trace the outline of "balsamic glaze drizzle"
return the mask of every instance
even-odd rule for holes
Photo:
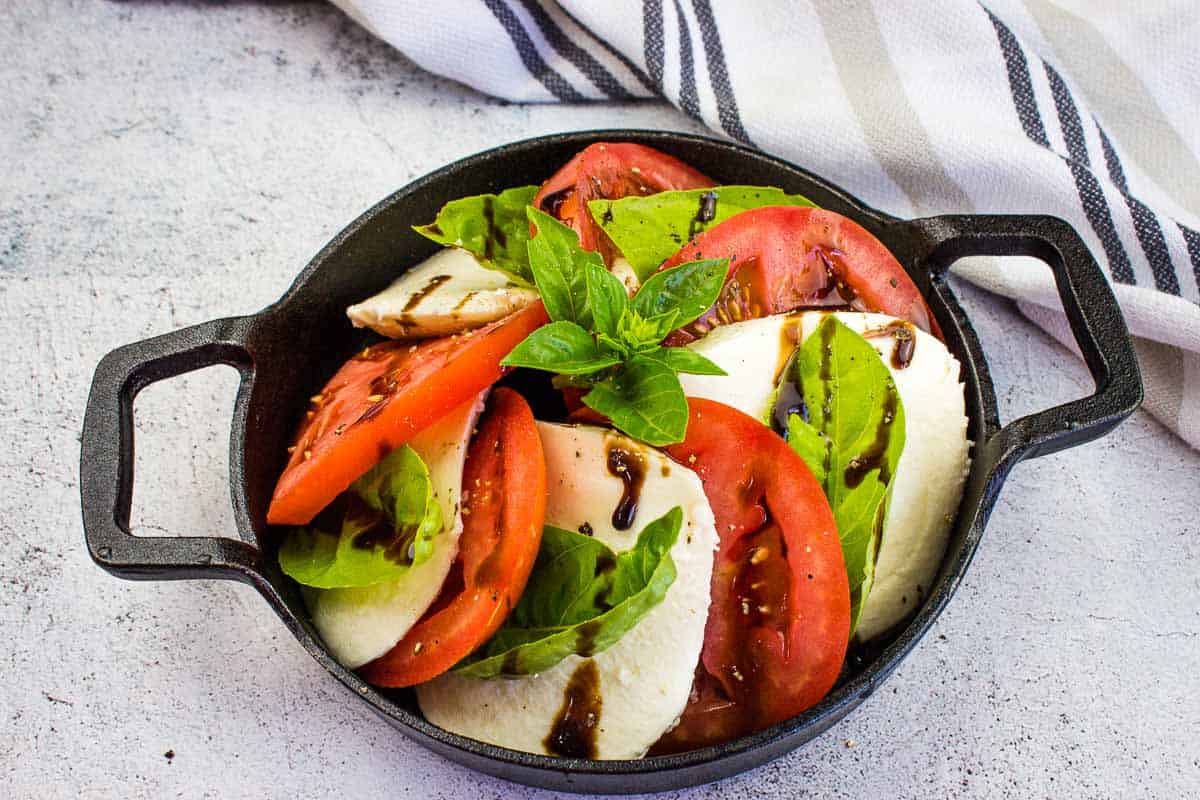
[[[646,463],[642,455],[610,443],[607,449],[607,469],[610,474],[621,479],[624,485],[622,496],[613,512],[611,521],[614,528],[618,530],[627,530],[631,528],[637,513],[641,490],[645,479]]]
[[[563,757],[595,759],[597,752],[597,742],[602,704],[602,698],[599,692],[599,672],[593,659],[581,662],[572,674],[564,691],[563,703],[549,733],[543,743],[549,753]]]

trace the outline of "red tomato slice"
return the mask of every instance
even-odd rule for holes
[[[717,325],[812,306],[848,305],[858,310],[883,313],[909,321],[929,333],[941,334],[915,283],[886,247],[857,223],[835,212],[810,207],[766,207],[742,212],[700,234],[664,263],[663,270],[700,258],[731,258],[730,271],[725,287],[713,308],[670,341],[678,345],[699,337]]]
[[[688,398],[691,416],[685,441],[665,449],[673,459],[697,471],[712,509],[721,539],[712,577],[712,597],[701,658],[691,696],[677,727],[665,735],[653,752],[675,752],[727,741],[790,718],[817,703],[834,686],[846,654],[850,625],[850,601],[846,570],[834,518],[820,485],[802,460],[771,430],[741,411],[710,400]]]
[[[710,187],[715,185],[709,178],[675,158],[649,147],[630,143],[599,143],[588,146],[543,184],[532,204],[569,225],[579,234],[581,245],[586,250],[599,250],[608,264],[617,253],[587,209],[587,202],[596,199],[617,199],[631,195],[647,195],[663,191]]]
[[[313,405],[298,433],[288,463],[277,484],[266,518],[270,524],[305,524],[383,456],[502,376],[500,361],[533,330],[548,321],[542,302],[536,302],[504,319],[474,331],[418,344],[390,341],[369,347],[346,362],[312,401]]]
[[[520,394],[503,386],[493,391],[488,409],[469,448],[463,475],[463,531],[456,565],[435,604],[394,648],[360,670],[363,677],[373,684],[389,687],[411,686],[439,676],[493,635],[520,598],[538,554],[547,498],[545,458],[531,409]]]

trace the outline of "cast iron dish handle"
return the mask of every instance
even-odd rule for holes
[[[253,374],[253,361],[243,342],[249,318],[218,319],[123,347],[108,354],[97,367],[85,415],[81,451],[81,489],[85,537],[93,560],[120,578],[138,579],[230,578],[258,582],[261,557],[256,547],[237,539],[204,537],[138,537],[131,534],[129,527],[133,481],[134,448],[133,401],[139,391],[152,383],[217,364],[234,365],[241,375],[240,393],[247,391]]]
[[[1076,342],[1095,381],[1096,391],[1091,395],[1022,417],[995,431],[995,421],[989,421],[985,447],[992,453],[1000,477],[1022,459],[1045,455],[1099,438],[1112,430],[1141,404],[1143,392],[1137,361],[1122,314],[1104,274],[1079,234],[1065,221],[1051,216],[1003,215],[952,215],[916,220],[912,222],[927,235],[927,262],[935,272],[934,290],[949,300],[950,289],[943,276],[953,261],[966,256],[987,255],[1003,256],[1024,255],[1038,258],[1052,269],[1060,298]]]

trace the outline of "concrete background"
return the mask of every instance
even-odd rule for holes
[[[128,583],[94,568],[83,549],[77,490],[78,433],[92,368],[114,346],[213,317],[251,312],[273,301],[325,239],[379,197],[446,161],[509,140],[558,130],[625,125],[695,129],[682,115],[660,105],[523,108],[499,103],[423,73],[322,4],[62,1],[0,5],[0,414],[0,631],[0,776],[6,797],[547,797],[455,766],[403,739],[322,673],[250,588],[221,583]],[[1200,457],[1142,414],[1103,441],[1021,466],[1013,474],[962,589],[933,632],[876,697],[821,739],[760,770],[677,797],[785,798],[1200,797],[1200,531]],[[235,384],[232,370],[215,369],[152,387],[139,400],[135,527],[145,535],[229,533],[226,438]],[[1083,394],[1091,384],[1077,359],[1026,324],[1005,301],[962,287],[988,350],[1006,418]]]

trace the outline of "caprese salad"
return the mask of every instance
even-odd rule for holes
[[[936,577],[967,472],[969,449],[959,369],[912,279],[882,244],[855,222],[774,187],[720,185],[670,156],[638,144],[590,145],[543,184],[453,200],[418,231],[444,248],[347,312],[350,323],[377,331],[381,340],[355,354],[313,395],[268,508],[268,522],[280,527],[279,564],[302,588],[315,627],[336,659],[380,687],[413,687],[425,717],[449,731],[518,750],[577,758],[633,758],[724,742],[790,718],[817,703],[839,680],[850,644],[884,637],[919,607]]]

